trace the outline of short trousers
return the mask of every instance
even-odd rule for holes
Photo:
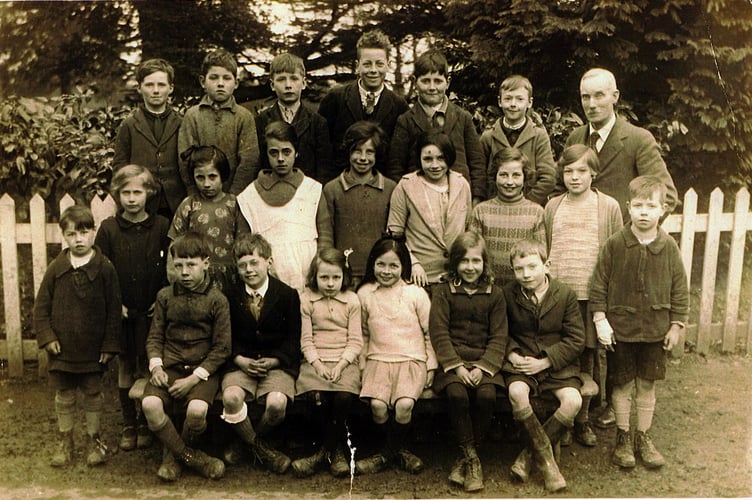
[[[161,398],[166,407],[174,403],[178,405],[185,404],[189,401],[194,400],[201,400],[211,405],[216,397],[219,385],[219,375],[213,374],[205,381],[200,379],[197,385],[192,388],[184,400],[175,400],[169,393],[168,388],[156,387],[150,381],[146,386],[144,390],[144,398],[148,396],[156,396]],[[185,370],[171,367],[164,369],[168,376],[168,384],[171,385],[176,380],[187,377],[192,374],[192,370]]]
[[[103,385],[102,383],[103,373],[98,371],[94,372],[79,373],[71,372],[67,372],[56,370],[52,370],[48,372],[48,382],[50,387],[57,391],[73,390],[80,389],[83,394],[92,395],[102,392]]]
[[[666,353],[663,348],[663,341],[656,342],[617,342],[614,346],[614,352],[607,351],[607,378],[610,383],[616,386],[623,385],[638,377],[642,379],[652,381],[665,379],[666,367]]]
[[[233,386],[239,386],[249,393],[252,399],[262,404],[265,396],[271,392],[281,392],[292,402],[295,396],[295,381],[292,376],[280,369],[273,369],[268,372],[266,377],[261,378],[253,377],[239,370],[235,370],[227,373],[223,377],[221,386],[223,391],[228,387]]]
[[[374,360],[366,361],[362,380],[361,399],[377,399],[385,402],[389,408],[393,408],[396,401],[402,398],[418,399],[424,390],[427,379],[427,372],[426,363],[419,361],[385,362]]]
[[[548,370],[532,376],[516,373],[504,373],[504,378],[508,388],[514,381],[520,381],[526,383],[531,389],[531,396],[535,397],[539,396],[545,392],[552,392],[561,388],[571,387],[579,390],[583,384],[579,377],[570,377],[561,379],[550,377]]]

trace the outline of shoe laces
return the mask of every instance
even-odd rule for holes
[[[97,448],[97,450],[102,456],[106,455],[108,448],[107,446],[99,436],[95,436],[94,435],[93,440]]]

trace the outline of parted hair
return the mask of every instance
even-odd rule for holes
[[[174,69],[170,63],[163,59],[159,58],[154,58],[145,61],[139,65],[136,71],[136,77],[139,84],[143,82],[145,78],[155,72],[162,71],[166,73],[168,77],[168,81],[171,85],[174,80]]]
[[[515,161],[519,161],[522,165],[525,187],[535,178],[535,172],[531,167],[528,157],[521,151],[517,148],[511,147],[501,149],[493,156],[492,161],[493,168],[497,173],[501,166],[507,163]]]
[[[436,49],[432,49],[423,53],[415,60],[413,76],[417,78],[426,74],[435,72],[445,77],[449,77],[449,68],[447,60],[443,53]]]
[[[370,139],[373,143],[376,153],[376,159],[377,163],[382,156],[386,153],[386,148],[385,133],[378,123],[370,121],[359,121],[352,124],[346,131],[343,138],[343,149],[350,154],[355,148],[360,146]]]
[[[245,256],[252,255],[255,251],[260,256],[266,259],[272,258],[272,248],[269,242],[259,233],[254,233],[252,234],[245,234],[236,239],[233,248],[234,257],[236,261]]]
[[[285,142],[290,142],[297,151],[299,139],[294,127],[290,124],[280,120],[271,122],[267,125],[264,131],[264,137],[268,144],[269,139],[274,139]]]
[[[317,276],[321,263],[329,264],[337,267],[341,269],[343,278],[340,291],[345,291],[350,287],[352,280],[350,269],[346,264],[346,258],[344,253],[332,247],[329,247],[319,250],[312,260],[308,273],[306,283],[309,289],[315,292],[319,291]]]
[[[501,97],[502,93],[506,91],[512,91],[520,88],[524,88],[528,93],[528,97],[533,98],[533,88],[531,83],[528,78],[524,77],[525,76],[515,74],[508,77],[504,79],[500,85],[499,90],[499,96]]]
[[[467,253],[468,249],[480,246],[483,262],[483,269],[480,277],[478,281],[479,284],[487,284],[493,282],[493,278],[489,272],[489,260],[486,243],[483,237],[475,231],[467,231],[457,237],[451,246],[449,251],[448,276],[449,280],[456,280],[461,278],[458,272],[458,267],[461,261]]]
[[[237,77],[238,66],[235,57],[230,52],[223,48],[218,48],[206,54],[201,65],[201,75],[205,76],[211,67],[215,66],[224,68],[234,76],[232,77]]]
[[[637,198],[651,198],[654,193],[659,192],[659,203],[666,203],[667,189],[664,183],[658,177],[646,175],[647,176],[638,176],[631,180],[628,186],[629,192],[629,200]]]
[[[375,269],[375,263],[378,258],[391,251],[395,252],[401,264],[401,278],[406,281],[411,280],[412,270],[410,254],[403,237],[397,237],[390,235],[381,238],[374,244],[367,259],[366,268],[363,279],[358,288],[362,287],[364,284],[376,282]]]
[[[170,254],[173,259],[180,258],[200,258],[205,259],[209,257],[211,252],[208,244],[201,234],[191,231],[189,231],[176,238],[170,248]]]
[[[270,75],[273,76],[278,73],[299,73],[305,77],[306,71],[303,59],[295,55],[288,52],[284,52],[274,57],[270,65]]]
[[[591,172],[593,178],[595,178],[600,169],[600,163],[596,152],[588,146],[583,144],[573,144],[564,149],[557,163],[557,171],[561,179],[563,176],[563,168],[576,162],[582,159],[584,159]]]
[[[138,177],[141,178],[143,186],[149,198],[158,192],[159,186],[150,171],[144,167],[134,164],[129,164],[117,169],[113,175],[110,185],[110,191],[115,195],[116,201],[119,201],[119,195],[122,188],[132,180]]]
[[[77,231],[95,229],[95,224],[93,215],[90,209],[82,205],[73,205],[64,210],[60,217],[59,224],[60,229],[64,231],[71,227]]]
[[[430,145],[436,146],[441,152],[446,162],[447,167],[451,168],[454,164],[456,159],[456,150],[451,140],[448,135],[442,132],[429,131],[419,135],[416,144],[416,148],[419,162],[423,148]],[[418,173],[423,172],[419,168]]]
[[[532,255],[538,255],[544,264],[548,259],[548,255],[546,245],[542,242],[535,239],[523,239],[515,243],[510,250],[509,258],[512,265],[515,258],[523,258]]]

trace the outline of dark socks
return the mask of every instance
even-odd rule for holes
[[[129,389],[125,388],[119,388],[118,393],[122,411],[124,421],[123,422],[123,426],[137,426],[137,414],[135,401],[129,397]]]

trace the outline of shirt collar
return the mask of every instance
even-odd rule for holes
[[[218,106],[219,109],[227,109],[234,113],[235,111],[235,104],[236,104],[234,96],[230,96],[227,100]],[[199,107],[203,107],[207,106],[213,108],[215,107],[215,103],[209,99],[208,95],[204,94],[199,103]]]
[[[597,130],[593,128],[592,124],[589,124],[589,135],[595,132],[599,135],[602,141],[605,142],[614,126],[616,121],[616,117],[615,113],[612,113],[611,117],[607,123],[601,129]]]
[[[255,290],[245,283],[244,287],[246,292],[249,296],[253,296],[254,293],[258,293],[262,298],[264,298],[269,288],[269,283],[270,281],[268,275],[266,279],[260,288]]]
[[[379,99],[385,88],[385,86],[382,82],[381,88],[376,91],[372,91],[366,90],[362,85],[362,84],[359,78],[358,83],[358,88],[361,100],[363,104],[365,104],[367,95],[371,91],[375,97],[375,102],[377,103]]]
[[[358,183],[354,182],[352,175],[349,170],[347,170],[341,174],[340,179],[343,189],[346,191],[360,184],[372,187],[379,190],[384,190],[384,178],[379,172],[375,171],[365,183]]]
[[[277,101],[278,106],[283,117],[284,117],[284,113],[286,109],[292,112],[293,116],[297,113],[301,105],[301,101],[297,101],[294,105],[288,106],[284,105],[281,101]]]
[[[445,94],[442,101],[438,106],[425,106],[422,102],[418,101],[419,104],[424,111],[429,117],[433,117],[436,112],[440,112],[445,114],[448,107],[448,99]]]
[[[545,283],[543,289],[535,293],[537,300],[538,305],[542,302],[547,292],[549,291],[551,283],[548,275],[546,275]],[[521,291],[524,297],[532,301],[531,297],[531,293],[527,291],[524,287],[520,286]]]
[[[649,251],[654,254],[659,254],[666,244],[666,237],[664,231],[659,227],[655,239],[646,245]],[[641,244],[637,237],[633,232],[631,227],[632,223],[630,222],[623,228],[623,233],[625,236],[625,242],[627,247],[630,247]]]
[[[185,295],[193,293],[200,294],[206,294],[212,284],[212,279],[207,271],[205,274],[204,278],[197,288],[193,290],[188,289],[176,281],[173,286],[174,293],[176,296],[181,295]]]
[[[147,218],[142,221],[138,222],[133,222],[123,217],[122,210],[116,214],[116,220],[118,224],[122,229],[126,229],[130,228],[134,226],[140,226],[149,227],[153,226],[154,222],[154,217],[150,213]]]
[[[453,281],[451,281],[447,284],[449,284],[450,292],[453,294],[459,294],[470,295],[461,283],[457,284]],[[483,286],[478,287],[477,290],[472,295],[485,294],[490,294],[492,291],[492,284],[488,283],[485,287]]]
[[[294,167],[292,174],[286,178],[282,178],[276,175],[273,170],[265,170],[259,174],[257,180],[263,189],[268,190],[272,189],[277,183],[286,183],[292,185],[296,190],[301,184],[305,175],[298,169]]]
[[[316,302],[322,300],[326,298],[321,292],[314,291],[309,289],[310,293],[310,298],[311,302]],[[328,297],[339,302],[346,304],[347,302],[343,296],[342,292],[338,292],[334,297]]]

